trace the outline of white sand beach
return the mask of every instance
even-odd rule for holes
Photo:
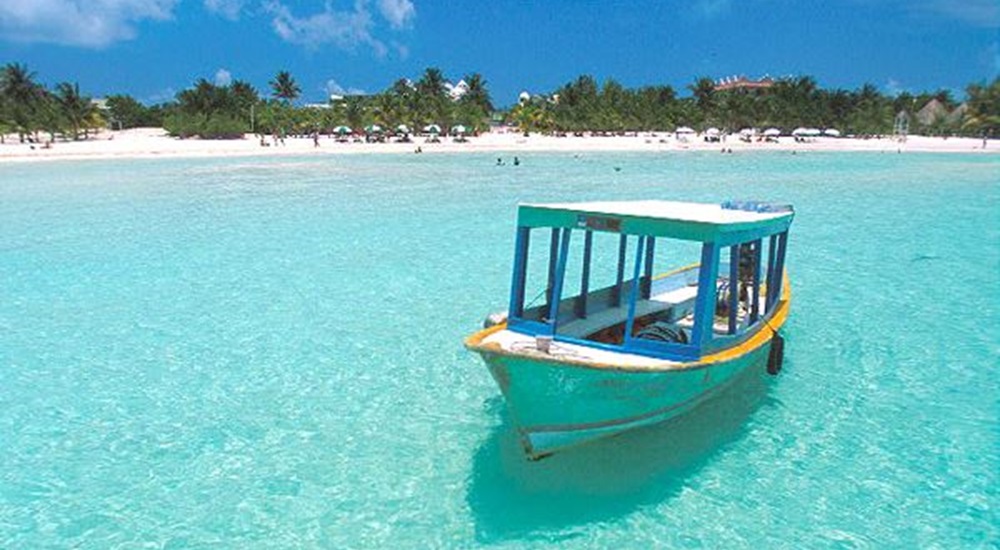
[[[671,132],[642,132],[625,136],[570,136],[560,137],[535,134],[528,136],[512,131],[486,133],[458,143],[452,137],[442,137],[440,143],[427,143],[425,137],[417,136],[409,143],[373,143],[339,142],[328,136],[320,137],[318,146],[308,137],[286,138],[283,144],[273,144],[269,137],[263,147],[255,135],[247,135],[243,140],[209,140],[172,138],[159,128],[141,128],[120,131],[104,131],[90,139],[74,142],[57,141],[47,148],[39,144],[19,143],[17,136],[8,135],[0,148],[0,162],[24,162],[54,160],[245,156],[366,154],[379,153],[413,153],[419,148],[425,154],[473,152],[485,153],[635,151],[713,151],[732,150],[733,154],[757,151],[820,151],[925,152],[982,154],[1000,154],[1000,139],[988,140],[985,147],[982,139],[909,136],[904,143],[890,138],[870,139],[819,137],[801,143],[789,136],[779,138],[778,142],[744,142],[734,135],[721,142],[707,142],[694,136],[682,142]]]

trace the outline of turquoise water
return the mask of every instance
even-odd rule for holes
[[[1000,159],[959,154],[653,154],[521,155],[522,166],[494,167],[496,155],[425,155],[282,159],[102,161],[0,166],[0,548],[160,548],[229,547],[431,548],[512,547],[854,548],[995,547],[1000,539]],[[523,460],[492,379],[460,340],[505,303],[517,201],[654,198],[715,201],[734,196],[792,201],[798,209],[788,253],[795,300],[786,332],[786,368],[778,378],[752,377],[685,418],[532,463]]]

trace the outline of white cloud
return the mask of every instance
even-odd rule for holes
[[[399,29],[407,26],[416,15],[415,6],[411,0],[378,0],[378,8],[383,17],[388,21],[393,28]]]
[[[226,18],[234,21],[238,19],[245,3],[245,0],[204,0],[204,5],[207,10],[221,15]]]
[[[216,86],[229,86],[232,81],[232,76],[230,72],[224,68],[220,68],[216,73],[214,78],[214,82]]]
[[[350,95],[365,95],[364,90],[352,87],[345,88],[333,79],[329,79],[326,84],[324,89],[328,96],[335,95],[341,96]]]
[[[167,87],[148,96],[141,100],[144,104],[151,105],[167,102],[172,100],[177,96],[177,91],[171,87]]]
[[[266,11],[273,17],[272,25],[276,33],[285,41],[311,48],[317,48],[322,45],[331,43],[343,49],[353,49],[360,45],[367,45],[373,48],[378,55],[385,55],[386,47],[375,39],[371,33],[373,22],[364,0],[357,0],[352,11],[336,11],[327,3],[322,12],[310,16],[296,17],[287,6],[275,0],[264,5]]]
[[[890,78],[883,87],[883,88],[887,94],[894,97],[899,95],[907,90],[901,86],[901,83],[897,80],[893,78]]]
[[[393,41],[391,44],[395,50],[397,55],[400,59],[405,60],[409,57],[410,50],[406,45]]]
[[[385,43],[374,36],[375,23],[370,10],[370,0],[355,0],[352,9],[338,10],[334,9],[331,2],[326,2],[321,12],[301,17],[294,14],[290,8],[279,0],[264,0],[262,5],[265,13],[272,17],[272,26],[277,35],[288,42],[314,49],[327,44],[332,44],[342,49],[353,50],[360,46],[368,46],[377,57],[385,57],[390,50]],[[409,25],[416,14],[415,7],[411,0],[378,0],[378,10],[392,28],[399,29]],[[408,53],[405,48],[396,47],[395,51],[405,57]]]
[[[729,12],[732,6],[731,0],[697,0],[692,6],[696,14],[707,19],[711,19],[725,14]]]
[[[19,42],[38,42],[90,47],[102,47],[118,41],[131,39],[136,36],[136,24],[145,20],[168,20],[178,0],[1,0],[0,5],[0,37]]]
[[[989,28],[1000,28],[1000,3],[996,0],[921,0],[913,4],[917,9],[952,18],[974,26]]]
[[[924,23],[934,23],[942,18],[946,18],[958,21],[974,27],[991,28],[1000,28],[1000,3],[996,0],[853,0],[854,4],[867,6],[876,5],[886,6],[915,18]]]

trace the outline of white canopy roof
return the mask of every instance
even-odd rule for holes
[[[651,219],[726,225],[730,224],[762,221],[793,215],[790,210],[763,212],[731,208],[724,208],[721,204],[650,200],[642,201],[601,201],[593,202],[524,204],[520,206],[537,209],[559,210],[600,215],[639,217]]]

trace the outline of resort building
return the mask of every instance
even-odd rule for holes
[[[937,98],[929,100],[916,114],[915,117],[920,124],[924,126],[928,126],[940,119],[947,117],[949,113],[948,108],[943,105]]]
[[[463,97],[469,90],[468,84],[464,80],[460,80],[457,84],[453,85],[449,82],[445,82],[444,86],[448,95],[452,101],[457,101]]]
[[[715,83],[714,91],[721,91],[737,89],[766,89],[774,86],[774,80],[769,76],[765,76],[758,80],[751,80],[744,76],[733,76],[721,79]]]

